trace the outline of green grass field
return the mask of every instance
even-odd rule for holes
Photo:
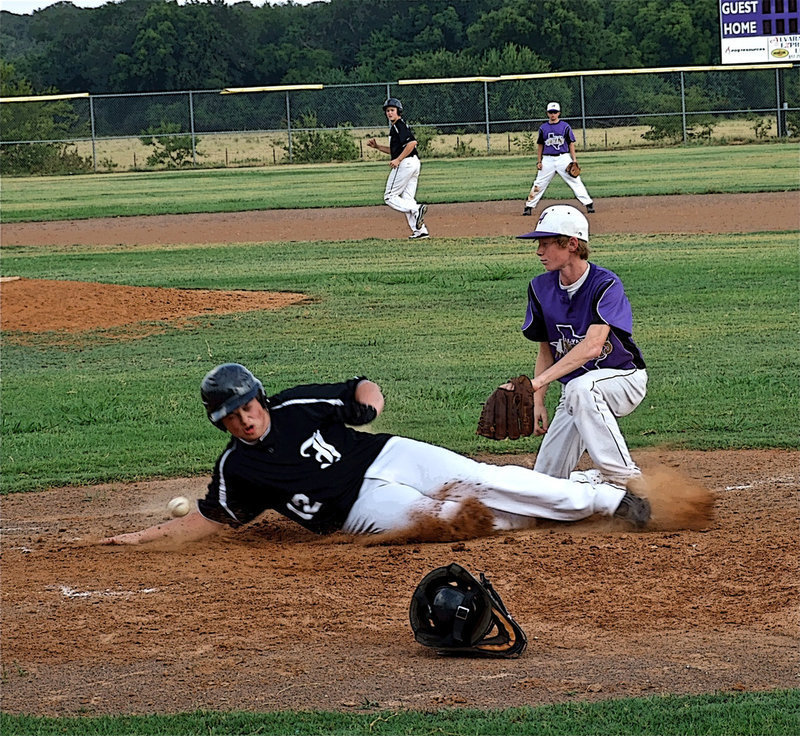
[[[694,734],[709,736],[780,736],[797,733],[800,728],[800,691],[777,691],[764,693],[717,694],[694,697],[657,697],[510,709],[494,711],[453,709],[436,712],[381,712],[359,713],[315,712],[298,713],[198,713],[167,716],[104,718],[91,717],[62,719],[0,716],[3,736],[135,736],[251,734],[382,736],[392,735],[435,736],[462,734],[473,736],[628,736],[688,736]]]
[[[69,279],[144,286],[303,291],[310,301],[279,311],[196,318],[186,329],[164,324],[150,337],[122,341],[116,332],[100,330],[72,338],[50,333],[30,339],[4,331],[2,350],[2,493],[25,492],[61,485],[207,474],[221,446],[221,434],[206,421],[198,399],[198,382],[212,365],[233,359],[251,366],[271,391],[302,381],[335,380],[363,372],[384,386],[388,406],[375,428],[440,443],[459,451],[532,452],[538,443],[488,443],[473,435],[480,404],[501,379],[532,368],[535,347],[520,335],[527,281],[540,270],[529,243],[503,238],[439,239],[398,248],[389,241],[262,243],[236,246],[3,248],[2,273],[34,278]],[[797,232],[714,236],[602,236],[593,240],[593,260],[620,273],[634,306],[635,334],[648,362],[650,385],[646,402],[621,424],[632,448],[667,444],[688,449],[798,447],[800,355],[796,337],[798,285]],[[794,734],[800,730],[798,691],[604,701],[489,712],[198,714],[141,717],[54,719],[1,716],[3,734],[317,734]],[[387,168],[362,165],[5,180],[2,193],[3,221],[307,206],[377,204]],[[582,158],[596,196],[798,189],[797,146],[777,145],[594,154]],[[427,202],[515,198],[531,182],[531,159],[426,161],[423,178]],[[636,170],[637,160],[656,169]]]
[[[386,163],[357,163],[240,169],[197,170],[48,177],[5,178],[0,196],[3,222],[163,214],[375,205],[380,204],[388,168]],[[797,165],[800,148],[796,143],[780,144],[678,148],[587,153],[579,156],[584,169],[582,177],[595,198],[665,194],[727,193],[799,190],[800,172]],[[528,192],[535,175],[535,156],[425,160],[420,180],[419,199],[432,203],[520,199]],[[547,192],[551,197],[572,196],[567,187],[557,176]]]
[[[33,342],[6,335],[3,353],[3,491],[24,491],[56,485],[206,473],[219,445],[218,432],[205,421],[196,395],[201,376],[217,362],[239,361],[253,368],[271,392],[298,382],[342,379],[362,372],[382,384],[389,404],[375,428],[445,445],[457,451],[531,452],[537,443],[479,441],[473,434],[480,404],[490,390],[511,375],[531,371],[536,347],[520,335],[528,281],[540,268],[527,241],[503,239],[438,239],[398,249],[390,241],[328,242],[168,248],[4,249],[3,270],[24,276],[157,286],[306,292],[311,301],[281,310],[196,318],[188,330],[164,324],[162,333],[135,340],[120,340],[102,330],[65,341],[57,335],[41,335]],[[651,378],[647,402],[622,423],[631,446],[671,445],[692,448],[790,447],[797,446],[798,347],[763,335],[790,335],[797,322],[797,303],[782,298],[799,283],[795,242],[785,234],[754,235],[596,238],[594,258],[621,275],[634,305],[636,338],[645,352]]]

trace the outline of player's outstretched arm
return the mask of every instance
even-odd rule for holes
[[[389,147],[379,143],[374,138],[367,141],[367,146],[380,151],[389,155],[391,152]]]
[[[138,545],[156,541],[170,541],[178,543],[197,541],[216,534],[223,529],[224,525],[210,520],[202,516],[196,509],[185,516],[155,525],[143,530],[109,537],[100,540],[99,544],[110,545]]]

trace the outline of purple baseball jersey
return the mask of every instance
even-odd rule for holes
[[[543,155],[557,155],[569,152],[569,142],[575,142],[575,136],[569,124],[565,121],[559,120],[559,122],[552,124],[547,122],[541,125],[539,129],[539,135],[537,143],[543,145]]]
[[[536,342],[549,342],[556,362],[584,338],[591,324],[608,324],[611,330],[600,356],[560,379],[563,384],[589,371],[602,368],[622,369],[645,368],[644,358],[632,338],[633,324],[632,309],[619,277],[609,270],[590,263],[586,280],[572,298],[559,286],[559,271],[546,272],[532,279],[528,288],[528,305],[522,331],[525,337]]]

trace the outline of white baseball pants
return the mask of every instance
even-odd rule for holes
[[[477,498],[493,513],[495,530],[515,530],[529,528],[535,518],[571,521],[583,519],[595,513],[613,515],[625,492],[624,488],[606,483],[596,471],[576,472],[568,479],[553,478],[522,466],[481,463],[441,447],[402,437],[392,437],[367,471],[357,499],[341,531],[356,534],[404,530],[421,514],[446,519],[452,518],[459,509],[462,500],[469,497]]]
[[[593,201],[580,177],[572,177],[566,172],[566,168],[572,159],[568,152],[557,156],[546,155],[542,157],[542,168],[538,172],[532,188],[534,192],[533,197],[527,200],[525,206],[532,208],[536,207],[556,173],[565,181],[572,190],[576,198],[584,205],[589,205]]]
[[[387,180],[384,196],[385,203],[390,207],[405,214],[409,226],[413,234],[428,233],[427,228],[424,224],[420,230],[416,230],[416,220],[420,205],[416,202],[415,197],[421,165],[420,159],[416,156],[409,156],[402,160],[397,168],[392,169]]]
[[[641,471],[631,457],[626,443],[620,431],[617,418],[631,413],[642,401],[646,393],[648,376],[645,369],[620,370],[616,369],[601,369],[588,372],[564,384],[558,406],[540,447],[534,467],[536,471],[559,478],[568,478],[585,450],[594,464],[608,482],[624,484],[633,477],[641,476]]]

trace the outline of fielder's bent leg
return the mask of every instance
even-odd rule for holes
[[[642,369],[627,370],[601,369],[592,371],[569,382],[564,388],[563,409],[571,420],[596,468],[611,482],[624,483],[631,478],[641,476],[641,471],[633,460],[616,419],[631,413],[642,401],[646,393],[647,373]]]

